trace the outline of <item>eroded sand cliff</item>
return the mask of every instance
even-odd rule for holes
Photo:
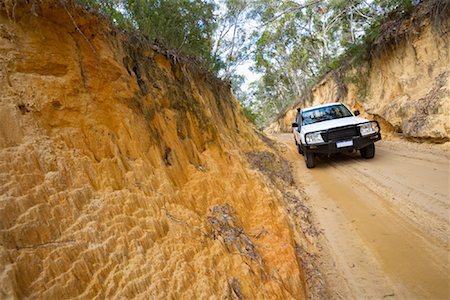
[[[183,62],[175,63],[177,58],[143,41],[119,32],[101,18],[71,5],[63,8],[58,2],[11,3],[2,0],[0,17],[0,298],[145,298],[241,298],[247,296],[258,298],[304,298],[307,292],[296,250],[296,240],[280,205],[281,193],[267,186],[268,180],[258,171],[251,169],[244,152],[272,151],[255,133],[245,120],[236,101],[223,83]]]

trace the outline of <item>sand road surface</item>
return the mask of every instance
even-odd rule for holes
[[[327,295],[333,299],[450,299],[449,226],[449,162],[448,147],[413,143],[402,141],[381,141],[376,144],[376,157],[369,160],[360,158],[359,153],[348,153],[319,158],[315,169],[307,169],[302,156],[298,154],[291,133],[271,136],[285,147],[284,156],[292,163],[296,184],[305,192],[307,205],[312,209],[315,223],[321,230],[319,263],[327,288]]]

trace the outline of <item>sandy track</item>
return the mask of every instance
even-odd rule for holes
[[[450,299],[449,254],[449,161],[448,152],[444,154],[445,147],[415,144],[402,141],[382,141],[377,143],[376,156],[373,160],[364,160],[356,153],[341,154],[328,158],[320,158],[316,169],[307,169],[302,156],[297,153],[291,134],[285,134],[272,137],[286,145],[285,157],[292,163],[296,183],[305,192],[317,226],[322,229],[320,263],[330,298],[337,299]]]

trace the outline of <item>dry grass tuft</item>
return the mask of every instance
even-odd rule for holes
[[[289,163],[281,157],[270,152],[266,151],[255,151],[246,153],[246,157],[252,168],[258,170],[268,177],[274,183],[280,180],[285,184],[291,185],[293,182],[293,175],[292,175]]]
[[[222,241],[228,252],[238,254],[248,258],[256,262],[262,267],[262,259],[253,243],[243,229],[241,224],[236,218],[234,209],[229,204],[225,203],[226,204],[213,206],[210,210],[210,214],[207,219],[212,228],[212,232],[214,239],[218,239]]]
[[[441,34],[448,33],[449,29],[450,9],[450,2],[447,0],[429,0],[423,2],[413,10],[410,12],[394,11],[388,14],[386,18],[380,27],[380,33],[371,46],[371,54],[374,56],[379,56],[394,49],[399,45],[412,36],[420,33],[424,21],[428,19],[433,26],[433,28]]]

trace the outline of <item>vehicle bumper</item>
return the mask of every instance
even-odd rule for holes
[[[310,145],[303,145],[303,149],[305,152],[323,154],[330,154],[349,151],[350,150],[358,150],[370,145],[381,139],[381,135],[379,132],[368,136],[360,137],[355,137],[351,138],[353,145],[339,148],[337,147],[337,143],[342,141],[330,141],[325,143]],[[346,139],[349,140],[351,139]]]

